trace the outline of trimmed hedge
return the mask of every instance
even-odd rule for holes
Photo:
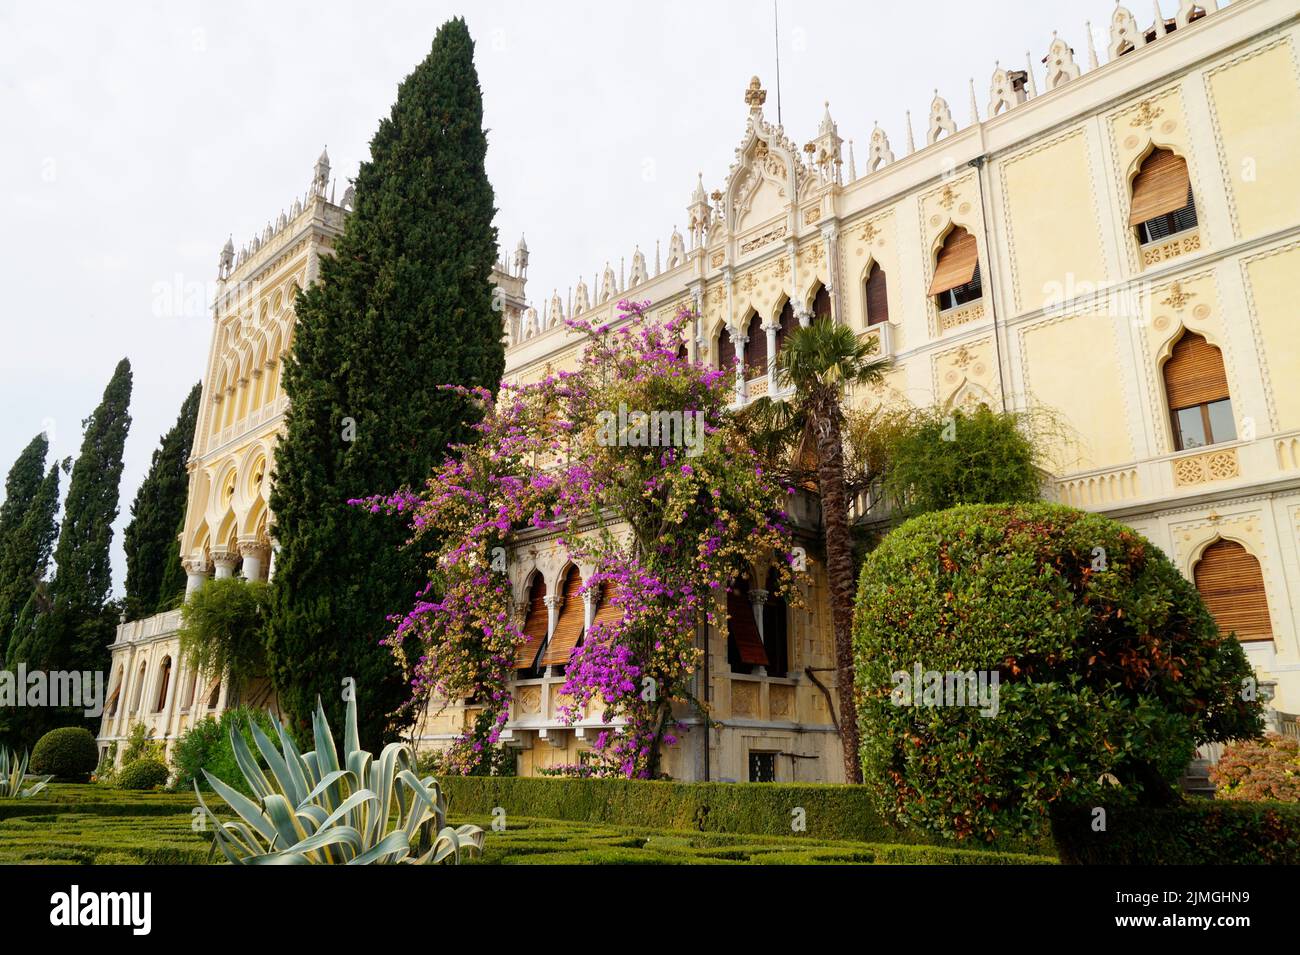
[[[40,738],[33,750],[29,770],[35,774],[53,774],[58,781],[85,782],[97,767],[99,762],[98,748],[94,737],[86,728],[69,726],[51,730]]]
[[[1042,854],[1054,853],[1045,831],[1037,838],[1001,839],[989,844],[953,843],[921,830],[891,828],[874,809],[867,789],[858,786],[813,784],[684,783],[680,782],[539,777],[447,777],[439,779],[454,815],[488,815],[501,806],[508,816],[529,817],[685,831],[752,834],[876,843],[956,846]],[[803,808],[806,831],[792,830],[793,810]]]
[[[1052,829],[1062,864],[1125,865],[1300,864],[1300,806],[1284,803],[1193,800],[1171,808],[1106,807],[1106,831],[1093,831],[1094,808],[1083,806],[1059,811],[1053,814]]]

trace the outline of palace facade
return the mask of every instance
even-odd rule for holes
[[[967,124],[937,92],[927,116],[894,140],[874,127],[859,158],[828,110],[803,147],[765,116],[765,91],[756,77],[745,91],[735,162],[710,192],[701,177],[686,208],[686,233],[674,231],[651,265],[642,252],[534,308],[525,304],[526,247],[496,277],[506,299],[507,380],[524,384],[576,363],[580,342],[563,323],[570,316],[613,319],[620,298],[650,301],[651,314],[667,316],[686,304],[699,314],[685,347],[702,363],[736,367],[736,403],[775,393],[771,367],[781,341],[791,328],[820,318],[845,323],[895,361],[885,383],[849,399],[863,409],[891,403],[1049,411],[1064,425],[1046,484],[1049,497],[1125,521],[1155,542],[1200,589],[1215,617],[1242,640],[1277,723],[1292,728],[1300,706],[1300,364],[1295,285],[1300,272],[1300,14],[1293,0],[1241,0],[1226,7],[1180,0],[1175,11],[1141,24],[1121,5],[1078,55],[1061,35],[1022,70],[997,67],[980,95],[971,82]],[[207,574],[263,576],[274,562],[267,526],[265,477],[283,410],[276,362],[292,335],[292,287],[312,280],[316,261],[337,235],[350,202],[329,202],[319,168],[306,198],[237,259],[225,249],[182,549],[193,587]],[[698,693],[711,704],[712,728],[683,712],[687,728],[665,767],[675,778],[842,780],[834,718],[829,615],[815,555],[818,515],[811,501],[797,517],[808,540],[814,593],[805,612],[770,599],[765,568],[756,568],[726,596],[730,625],[700,636],[708,651]],[[542,535],[513,549],[511,573],[518,609],[536,651],[522,656],[507,739],[523,773],[582,760],[600,716],[568,726],[555,715],[563,658],[602,609],[599,596],[576,596],[585,575]],[[164,739],[227,704],[222,686],[175,670],[174,613],[120,627],[102,743],[122,738],[132,720],[144,720]],[[425,746],[445,745],[470,715],[454,703],[433,713],[416,732]]]

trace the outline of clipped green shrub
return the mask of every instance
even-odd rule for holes
[[[1157,804],[1175,799],[1173,787],[1200,742],[1255,736],[1262,728],[1260,705],[1241,691],[1253,673],[1235,636],[1220,633],[1195,589],[1156,547],[1132,529],[1104,517],[1053,504],[966,506],[915,518],[887,535],[863,566],[855,617],[855,661],[865,782],[885,817],[959,839],[1041,831],[1050,805],[1066,800],[1124,800]],[[989,700],[997,678],[996,708],[955,704],[958,680],[946,685],[925,674],[986,674]]]
[[[70,782],[86,782],[99,763],[99,751],[94,737],[86,728],[69,726],[51,730],[40,738],[32,752],[30,768],[33,773],[52,775],[59,781]]]
[[[1177,806],[1158,808],[1105,804],[1105,831],[1097,831],[1095,807],[1080,805],[1053,813],[1052,830],[1061,863],[1099,865],[1183,865],[1300,864],[1300,805],[1271,802],[1239,802],[1193,799]]]
[[[1273,800],[1293,803],[1300,802],[1300,740],[1275,734],[1270,734],[1262,740],[1247,740],[1230,743],[1225,749],[1219,762],[1210,768],[1210,778],[1216,787],[1215,798],[1229,800]]]
[[[862,786],[815,784],[688,783],[684,782],[542,777],[445,777],[441,783],[457,813],[490,816],[497,807],[505,810],[507,819],[527,817],[711,833],[730,833],[897,844],[943,844],[945,839],[921,829],[899,829],[886,822],[874,807],[871,794]],[[996,849],[1046,854],[1052,851],[1045,825],[1041,832],[1020,838],[996,840]]]
[[[117,774],[116,783],[118,788],[126,790],[154,790],[167,784],[170,772],[165,762],[152,757],[145,757],[123,765]]]
[[[1042,476],[1035,433],[1045,427],[1028,413],[996,412],[982,406],[971,412],[936,408],[914,411],[909,425],[892,435],[883,469],[886,494],[909,516],[964,504],[1014,503],[1036,501],[1041,494]]]
[[[236,760],[230,734],[233,727],[237,727],[260,766],[266,768],[265,760],[256,748],[250,725],[254,721],[268,736],[273,733],[272,721],[268,712],[247,707],[240,707],[223,712],[219,720],[210,716],[196,723],[179,738],[173,750],[173,762],[177,773],[173,786],[178,790],[190,790],[196,783],[205,790],[210,788],[202,770],[222,780],[228,780],[232,786],[245,795],[253,794]]]

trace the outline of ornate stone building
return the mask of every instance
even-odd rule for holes
[[[1048,482],[1051,497],[1125,521],[1154,541],[1201,590],[1220,624],[1237,632],[1276,711],[1300,713],[1300,373],[1294,285],[1300,270],[1300,58],[1300,18],[1293,0],[1239,0],[1229,6],[1181,0],[1145,26],[1117,5],[1107,28],[1087,31],[1083,56],[1057,35],[1020,70],[994,65],[985,101],[970,83],[968,124],[936,90],[918,145],[909,114],[897,148],[879,125],[869,131],[862,168],[828,108],[803,147],[766,117],[762,83],[748,84],[735,161],[711,192],[700,178],[686,209],[686,234],[675,230],[651,267],[640,253],[537,308],[523,307],[523,243],[507,315],[507,379],[526,383],[575,364],[579,342],[562,323],[569,316],[613,317],[619,298],[646,299],[660,316],[690,305],[700,315],[685,345],[694,358],[712,364],[737,362],[736,401],[773,393],[771,361],[794,325],[820,319],[846,323],[896,362],[884,385],[850,397],[861,408],[896,402],[950,407],[1050,408],[1066,426]],[[718,725],[706,731],[694,721],[668,759],[667,770],[678,778],[828,780],[843,778],[831,712],[830,629],[815,559],[812,610],[795,612],[768,600],[763,567],[727,597],[731,630],[701,635],[710,650],[701,688]],[[264,490],[255,479],[283,399],[252,374],[292,328],[261,323],[282,288],[267,282],[248,310],[232,315],[220,296],[184,544],[196,576],[208,559],[263,561]],[[576,600],[575,569],[541,537],[515,548],[511,574],[521,614],[541,648],[523,660],[507,740],[519,750],[521,772],[580,760],[599,718],[566,727],[554,711],[561,650],[601,611],[599,600]],[[233,268],[239,279],[310,280],[310,263],[336,232],[342,210],[309,195],[312,212],[295,212],[292,240],[271,238]],[[137,655],[166,620],[124,626],[114,655],[115,680],[145,672]],[[440,746],[463,725],[464,711],[456,704],[431,715],[418,731],[424,745]],[[106,715],[103,740],[119,737],[126,724]],[[817,514],[809,509],[801,524],[815,534]]]

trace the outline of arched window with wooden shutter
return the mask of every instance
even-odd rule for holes
[[[776,347],[778,355],[791,334],[800,326],[795,317],[792,302],[787,300],[779,314],[776,341]]]
[[[560,666],[567,665],[569,658],[582,636],[585,626],[585,607],[581,592],[583,581],[577,567],[570,567],[562,585],[563,603],[541,661],[541,666]]]
[[[763,326],[762,319],[755,313],[748,323],[747,334],[748,340],[745,345],[746,369],[746,377],[751,379],[767,374],[767,333]]]
[[[758,626],[749,592],[750,586],[746,578],[740,578],[729,587],[727,593],[728,639],[728,653],[732,671],[746,673],[754,666],[767,666],[768,658]]]
[[[1236,439],[1235,422],[1221,352],[1202,336],[1191,332],[1185,332],[1174,347],[1164,367],[1164,378],[1175,448],[1181,451]]]
[[[542,645],[548,636],[549,624],[549,609],[546,604],[547,587],[541,573],[536,573],[529,591],[528,604],[523,630],[525,641],[517,648],[514,666],[514,670],[529,670],[533,669]]]
[[[1220,539],[1206,548],[1194,569],[1195,584],[1209,610],[1223,633],[1235,633],[1242,642],[1269,640],[1273,638],[1266,594],[1259,561],[1238,542]]]
[[[718,334],[716,352],[718,359],[718,369],[723,370],[730,369],[736,358],[735,345],[725,324]]]
[[[170,683],[172,667],[172,660],[170,656],[165,656],[162,662],[160,674],[158,681],[158,692],[155,705],[154,712],[161,712],[165,707],[167,700],[167,695]]]
[[[813,298],[812,305],[812,321],[819,321],[832,318],[832,309],[831,296],[825,286],[820,284]]]
[[[877,263],[872,263],[871,267],[866,279],[865,286],[866,321],[868,327],[888,322],[889,316],[886,273]]]
[[[1144,245],[1193,228],[1197,225],[1197,215],[1186,162],[1184,158],[1167,149],[1157,148],[1146,157],[1133,181],[1130,223],[1137,231],[1140,243]]]
[[[788,608],[786,600],[780,593],[780,579],[776,569],[769,571],[766,586],[768,596],[763,606],[763,623],[762,638],[767,659],[766,669],[769,676],[780,677],[786,676],[789,669],[788,626]]]
[[[945,237],[936,257],[935,270],[929,292],[935,299],[941,311],[976,300],[982,296],[982,287],[978,259],[978,247],[974,236],[961,226],[955,226]]]

